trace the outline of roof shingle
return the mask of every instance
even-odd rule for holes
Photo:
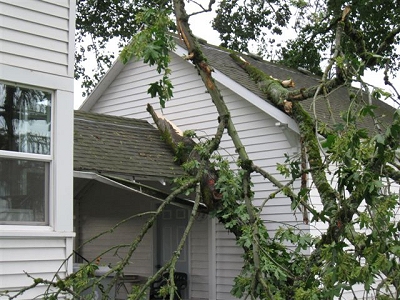
[[[127,176],[146,178],[173,178],[184,173],[179,165],[175,163],[173,154],[162,138],[159,131],[146,121],[85,112],[81,111],[75,111],[74,128],[74,171],[84,171],[108,174],[115,174]]]

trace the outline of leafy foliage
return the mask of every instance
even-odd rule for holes
[[[110,48],[113,44],[117,44],[119,49],[127,45],[135,34],[142,29],[144,25],[143,12],[149,8],[155,10],[160,9],[170,9],[171,5],[168,1],[156,0],[149,1],[139,0],[109,0],[105,1],[91,0],[77,0],[76,14],[75,57],[75,79],[82,79],[82,84],[85,89],[84,96],[89,93],[111,65],[115,58],[113,52]],[[88,59],[94,56],[96,60],[96,67],[92,70],[86,70],[85,63]],[[137,17],[142,15],[142,19]]]
[[[344,7],[350,3],[345,0],[317,1],[294,1],[290,0],[276,1],[263,1],[253,0],[244,2],[236,1],[222,1],[217,11],[213,26],[220,34],[222,45],[233,50],[249,52],[249,45],[255,45],[259,53],[270,59],[273,58],[288,66],[305,68],[313,73],[321,75],[320,65],[323,57],[329,56],[334,50],[336,22],[340,19]],[[387,62],[393,71],[399,70],[399,53],[395,46],[399,44],[399,27],[395,20],[400,11],[400,5],[395,1],[376,1],[372,4],[369,0],[351,1],[351,12],[346,30],[347,34],[342,45],[343,51],[348,54],[348,60],[364,61],[368,67],[373,69],[382,68]],[[289,31],[291,36],[296,35],[288,41],[283,41],[279,36]],[[276,49],[271,54],[271,48]],[[275,43],[277,48],[273,48]]]
[[[167,9],[156,9],[150,8],[137,14],[136,19],[138,24],[142,24],[146,21],[146,26],[140,32],[133,36],[129,45],[125,47],[121,53],[120,58],[124,64],[134,57],[137,59],[143,59],[143,61],[151,66],[155,65],[158,73],[163,73],[162,78],[157,82],[151,83],[148,92],[152,97],[159,96],[161,106],[165,108],[165,102],[173,96],[173,86],[169,78],[170,70],[168,66],[170,61],[169,52],[174,49],[175,45],[169,30],[174,28],[174,24],[170,18],[171,10]]]
[[[263,45],[266,41],[265,29],[274,34],[281,35],[283,32],[282,28],[287,27],[291,15],[289,3],[285,1],[265,1],[255,0],[242,2],[237,0],[231,1],[222,0],[216,12],[217,15],[213,22],[213,28],[220,32],[220,38],[222,42],[222,46],[236,51],[249,52],[249,46],[251,41],[255,41]]]
[[[279,62],[284,65],[295,69],[302,68],[309,71],[314,74],[318,75],[322,75],[322,72],[320,64],[322,59],[321,51],[316,46],[313,42],[306,43],[302,40],[292,40],[288,41],[287,45],[282,47],[280,51],[280,57]]]

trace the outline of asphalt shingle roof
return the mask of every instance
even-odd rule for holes
[[[118,117],[91,113],[80,111],[75,111],[74,126],[74,171],[82,171],[95,172],[101,174],[115,174],[128,176],[152,178],[172,178],[183,173],[182,169],[174,162],[173,154],[162,138],[159,131],[146,121],[142,120]]]
[[[202,44],[201,47],[210,65],[264,100],[270,102],[265,94],[261,92],[257,85],[242,68],[235,63],[233,59],[229,56],[230,52],[224,49],[208,44]],[[348,108],[350,104],[348,88],[344,87],[340,87],[329,95],[329,107],[325,99],[319,98],[313,106],[313,98],[302,101],[302,106],[312,115],[316,114],[318,119],[328,124],[332,124],[332,115],[336,122],[340,121],[340,114]],[[298,70],[285,67],[285,66],[257,59],[250,55],[240,54],[245,60],[268,75],[278,79],[283,80],[291,78],[295,83],[296,87],[291,89],[308,88],[319,84],[321,79],[320,77],[303,73]],[[382,101],[373,99],[372,105],[377,106],[375,113],[377,117],[381,120],[383,124],[391,124],[394,111],[393,107]],[[359,124],[371,132],[376,131],[372,118],[368,117]],[[177,43],[184,47],[181,41]]]

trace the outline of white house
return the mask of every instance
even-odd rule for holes
[[[74,34],[75,22],[75,0],[20,0],[0,0],[0,292],[6,290],[12,291],[31,284],[33,280],[24,273],[28,272],[31,276],[51,280],[58,269],[61,277],[72,270],[72,262],[68,257],[73,248],[73,116]],[[26,292],[17,299],[32,299],[43,292],[43,286]]]
[[[165,109],[161,108],[156,98],[150,98],[147,92],[150,83],[157,81],[159,77],[156,71],[140,61],[133,60],[125,65],[117,61],[82,105],[80,110],[98,113],[146,120],[152,122],[150,115],[146,111],[146,104],[150,103],[182,130],[195,130],[199,136],[213,137],[217,123],[217,112],[197,72],[191,63],[182,58],[187,52],[181,45],[171,55],[171,79],[174,86],[174,98],[166,103]],[[214,71],[213,76],[216,80],[231,114],[233,121],[250,157],[254,163],[284,181],[276,169],[276,164],[285,162],[284,154],[299,153],[300,144],[297,124],[286,114],[272,105],[246,73],[229,56],[228,51],[203,43],[202,49]],[[189,250],[189,299],[234,299],[230,293],[234,277],[238,275],[242,266],[242,251],[235,243],[235,238],[213,219],[209,219],[207,223],[200,226],[190,235]],[[269,230],[273,232],[282,224],[294,225],[305,231],[313,232],[314,227],[303,223],[303,214],[299,211],[294,214],[290,207],[290,199],[281,196],[267,202],[262,212],[262,217],[265,221]],[[283,79],[292,78],[298,87],[308,87],[318,83],[318,77],[291,69],[261,61],[256,56],[243,56],[246,60],[273,77]],[[345,89],[339,89],[332,94],[331,109],[323,105],[313,107],[311,99],[304,102],[304,106],[318,114],[318,117],[329,123],[330,117],[330,109],[337,114],[347,106],[343,99],[349,99]],[[260,176],[254,174],[253,179],[256,204],[261,205],[275,187]],[[223,139],[220,152],[228,157],[237,157],[233,143],[227,139]],[[384,118],[389,117],[391,108],[383,103],[376,103],[379,107],[378,112]],[[313,197],[313,204],[317,206],[321,202],[317,197]],[[369,127],[374,124],[366,122],[364,126]],[[202,245],[200,253],[197,245]],[[208,246],[204,247],[205,239]]]

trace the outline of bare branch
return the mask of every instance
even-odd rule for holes
[[[293,191],[294,190],[287,188],[298,178],[294,178],[286,184],[284,185],[278,180],[270,174],[261,168],[253,164],[252,169],[253,171],[258,173],[268,180],[276,186],[278,187],[278,190],[273,193],[271,193],[269,197],[265,200],[264,201],[261,207],[261,210],[268,200],[274,198],[277,193],[282,192],[292,200],[290,201],[297,201],[298,197]],[[318,219],[320,218],[326,221],[328,220],[325,216],[320,216],[318,212],[313,208],[308,204],[310,203],[305,202],[304,199],[300,199],[300,204],[301,204],[316,218],[314,219]],[[311,170],[303,170],[303,172],[308,172]]]
[[[397,100],[393,98],[392,99],[396,104],[400,106],[400,95],[396,88],[395,87],[389,80],[388,72],[389,66],[389,62],[387,62],[385,66],[384,77],[384,81],[385,85],[389,85],[394,91],[397,96]]]
[[[210,0],[210,1],[207,8],[204,8],[201,4],[194,0],[190,0],[190,2],[194,3],[201,8],[201,11],[195,12],[191,14],[188,15],[188,17],[190,17],[199,14],[212,11],[212,7],[214,3],[215,4],[216,1],[214,0]]]

